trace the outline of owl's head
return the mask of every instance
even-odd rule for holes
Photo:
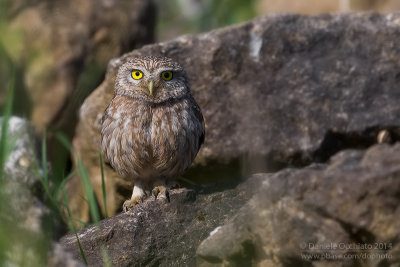
[[[178,63],[169,58],[164,57],[146,56],[133,58],[122,65],[118,71],[115,84],[115,94],[134,98],[151,103],[160,103],[179,98],[184,97],[190,93],[189,82],[186,73]]]

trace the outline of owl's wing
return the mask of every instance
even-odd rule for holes
[[[101,150],[103,153],[103,162],[106,166],[107,165],[113,169],[115,169],[111,166],[110,162],[112,161],[107,157],[107,152],[106,154],[101,144],[102,143],[103,133],[101,129],[100,146]],[[106,119],[111,119],[111,117],[109,113],[109,107],[114,103],[111,101],[105,110],[99,122],[99,123],[101,126],[102,129],[104,125],[102,124],[104,123]]]
[[[205,134],[204,119],[202,122],[203,128],[202,132],[199,138],[198,147],[199,151],[200,149],[200,148],[204,142],[205,138]]]
[[[195,116],[200,123],[201,125],[201,133],[199,137],[198,144],[198,150],[204,142],[205,138],[205,122],[200,108],[193,98],[191,98],[192,105],[194,113]]]

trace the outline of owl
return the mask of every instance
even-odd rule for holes
[[[205,125],[201,110],[191,94],[188,77],[181,65],[169,58],[149,56],[131,58],[119,68],[115,81],[114,96],[105,111],[102,119],[101,140],[102,149],[107,160],[116,171],[120,175],[133,180],[134,186],[131,199],[125,201],[123,205],[124,212],[145,199],[151,192],[154,197],[161,196],[169,201],[168,187],[173,181],[189,168],[204,141],[205,133]]]

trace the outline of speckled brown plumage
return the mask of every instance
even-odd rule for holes
[[[167,195],[165,188],[168,181],[175,179],[185,171],[192,163],[204,139],[204,122],[201,110],[190,93],[188,78],[182,67],[177,63],[168,58],[160,57],[138,57],[131,60],[121,66],[116,77],[114,97],[105,111],[102,120],[102,146],[105,156],[116,171],[121,175],[133,179],[135,185],[131,200],[124,202],[124,210],[140,202],[150,189],[156,187],[156,195],[160,190]],[[161,78],[161,72],[172,71],[173,78],[167,81]],[[143,73],[143,78],[135,80],[131,75],[136,69]],[[154,92],[150,93],[149,88],[150,81],[154,87]]]

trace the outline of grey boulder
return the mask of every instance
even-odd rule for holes
[[[322,162],[338,151],[345,148],[365,148],[375,143],[379,132],[385,128],[395,141],[399,138],[400,112],[398,86],[400,79],[400,51],[398,47],[400,35],[400,13],[383,15],[374,13],[357,14],[340,14],[313,16],[281,15],[258,18],[246,23],[192,36],[183,36],[171,41],[149,45],[109,62],[106,79],[85,101],[80,112],[80,120],[74,141],[75,148],[83,157],[94,184],[101,180],[98,156],[100,150],[100,119],[113,94],[114,79],[118,67],[130,58],[139,55],[161,55],[173,58],[182,64],[190,77],[192,92],[202,109],[206,123],[206,141],[196,160],[195,168],[189,171],[187,175],[202,182],[231,177],[241,172],[248,173],[277,170],[288,165],[303,166],[315,161]],[[108,201],[109,214],[117,213],[132,187],[132,181],[118,175],[106,166],[107,190],[111,196]],[[80,199],[79,181],[72,181],[70,191],[75,193],[76,198],[70,203],[77,217],[87,218],[87,209]],[[101,199],[101,186],[96,186],[97,198]]]
[[[196,250],[201,241],[207,237],[209,232],[228,221],[250,198],[252,193],[258,185],[258,179],[253,179],[238,186],[223,184],[216,186],[200,186],[190,189],[185,188],[171,190],[170,195],[170,204],[163,200],[150,198],[126,213],[119,214],[101,221],[98,225],[92,225],[78,232],[78,236],[89,265],[94,266],[101,266],[103,262],[102,250],[107,251],[109,260],[113,266],[194,266],[196,262]],[[79,250],[76,236],[72,234],[67,234],[60,241],[64,248],[71,253],[76,260],[83,259]]]
[[[228,264],[232,266],[256,265],[265,266],[397,266],[400,262],[400,205],[400,143],[393,146],[383,145],[376,145],[365,151],[349,150],[336,154],[327,165],[314,165],[301,169],[286,169],[273,174],[258,174],[253,176],[263,181],[257,193],[237,214],[233,219],[200,244],[197,253],[201,267],[211,264]]]
[[[1,237],[0,246],[0,258],[2,263],[8,266],[50,266],[84,266],[81,262],[76,260],[56,241],[66,228],[59,214],[52,208],[44,191],[43,185],[39,179],[43,174],[38,158],[37,145],[33,128],[27,120],[17,117],[11,117],[8,121],[8,128],[6,140],[6,156],[4,160],[4,170],[0,184],[0,233]],[[0,118],[0,133],[2,125],[4,118]]]

